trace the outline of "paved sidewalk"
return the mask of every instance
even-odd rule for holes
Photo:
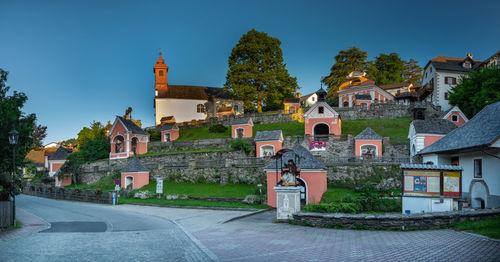
[[[402,232],[398,231],[388,231],[344,230],[296,226],[284,223],[272,223],[276,211],[270,211],[225,223],[221,223],[234,216],[239,216],[249,212],[225,211],[205,211],[183,209],[150,207],[134,207],[125,205],[117,207],[132,212],[138,212],[170,219],[181,225],[210,250],[222,261],[454,261],[500,261],[500,242],[475,235],[451,230],[434,230]]]
[[[16,218],[18,222],[22,227],[18,229],[10,229],[4,232],[0,232],[0,241],[7,241],[26,234],[36,233],[43,230],[50,228],[50,224],[45,221],[37,216],[23,210],[24,209],[16,208]]]

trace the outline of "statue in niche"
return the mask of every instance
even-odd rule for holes
[[[293,160],[289,160],[287,165],[285,165],[282,169],[282,175],[281,179],[278,183],[278,185],[287,186],[295,186],[299,184],[296,177],[297,177],[297,167],[294,162]]]

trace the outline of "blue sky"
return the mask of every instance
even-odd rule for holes
[[[321,77],[327,75],[338,51],[355,45],[367,51],[370,60],[382,53],[398,52],[403,59],[415,58],[423,66],[432,58],[439,55],[465,57],[466,53],[472,53],[476,59],[485,59],[500,50],[500,20],[497,13],[500,7],[500,1],[269,1],[44,1],[0,0],[0,68],[9,71],[9,84],[13,90],[25,92],[30,97],[24,109],[25,113],[36,113],[40,124],[48,126],[46,143],[76,137],[79,130],[94,120],[105,123],[116,115],[123,115],[127,107],[133,107],[133,118],[142,120],[144,126],[154,125],[154,79],[153,68],[161,46],[169,71],[169,84],[200,85],[222,87],[225,82],[228,56],[241,35],[254,28],[281,40],[284,57],[290,74],[297,78],[303,95],[319,89]]]

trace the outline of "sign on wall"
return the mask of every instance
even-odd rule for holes
[[[157,178],[156,181],[157,182],[156,185],[156,193],[158,194],[162,194],[163,192],[163,178]]]

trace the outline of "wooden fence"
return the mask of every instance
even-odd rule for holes
[[[89,202],[105,204],[112,204],[113,199],[112,192],[104,192],[96,190],[67,189],[66,188],[47,186],[42,185],[40,186],[28,186],[24,188],[23,193],[29,195],[56,199]]]

